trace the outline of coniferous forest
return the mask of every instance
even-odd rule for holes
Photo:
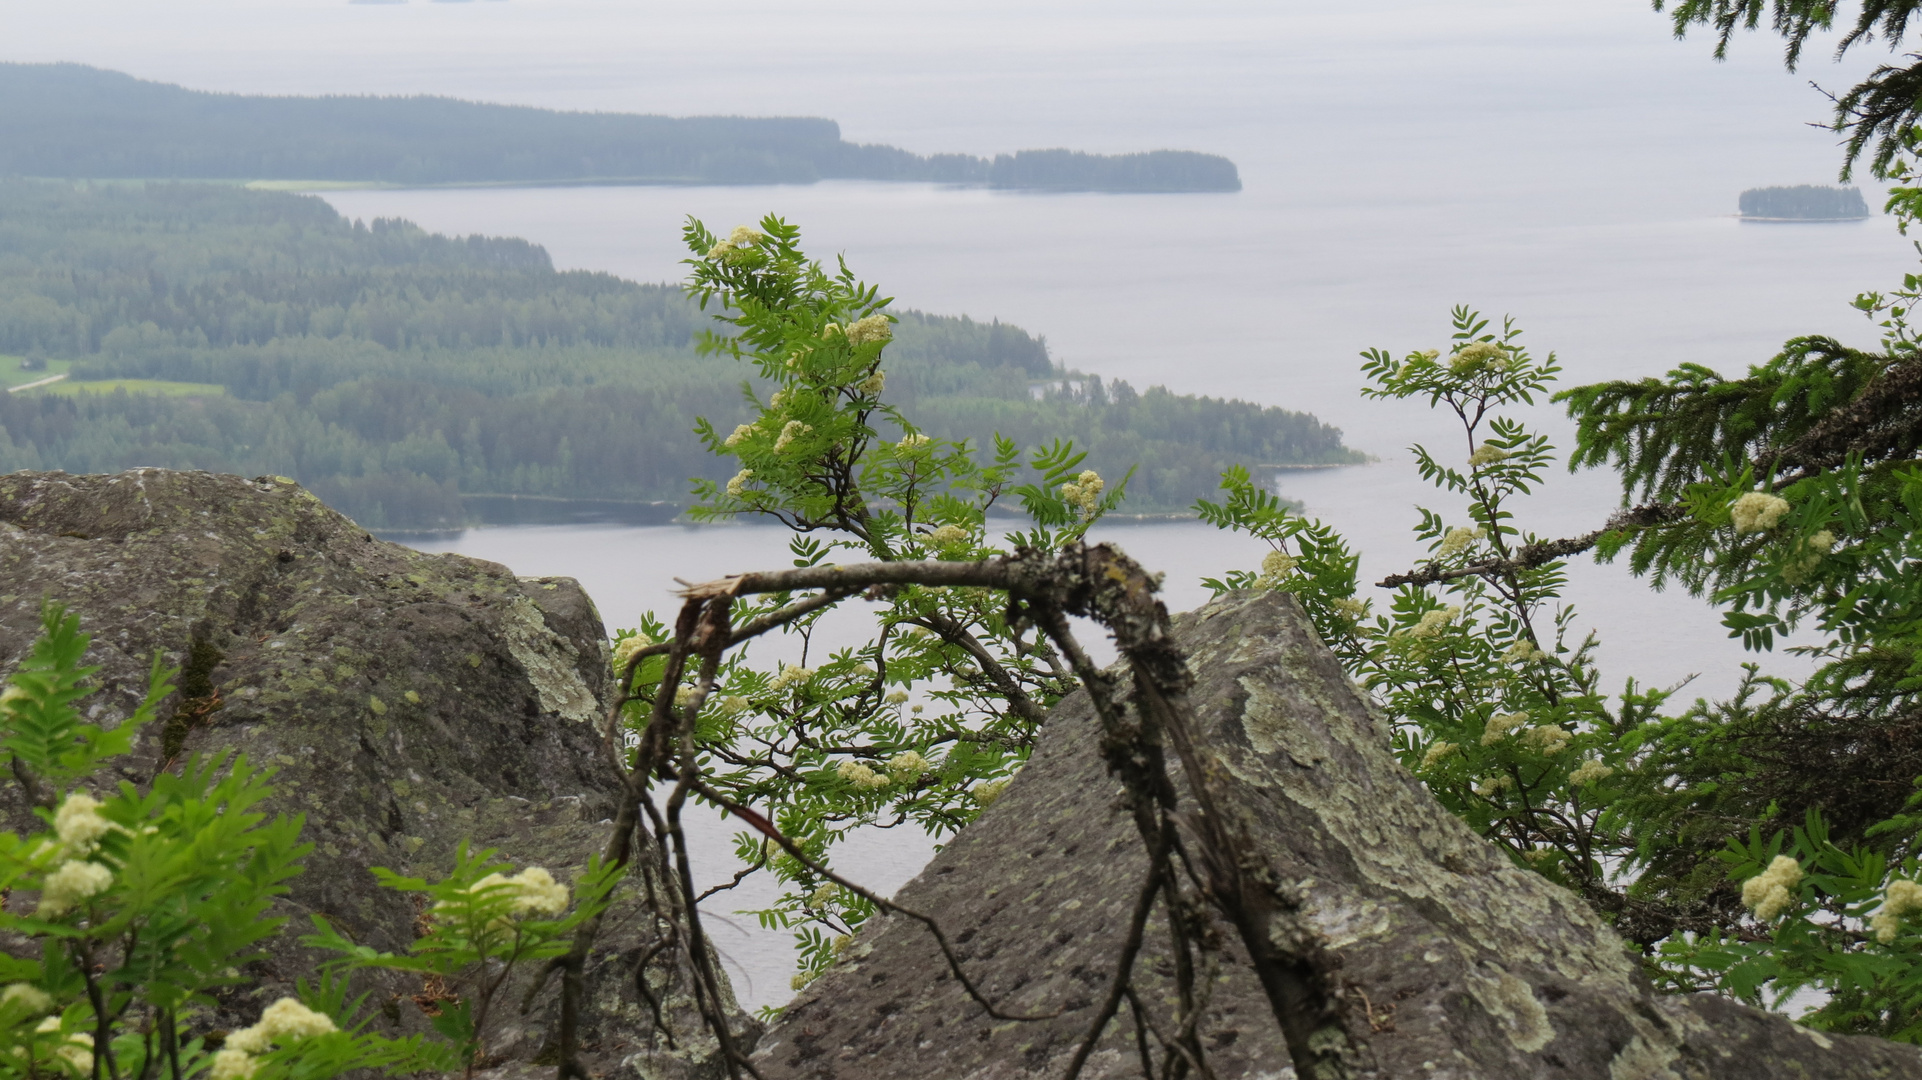
[[[1824,220],[1859,220],[1869,216],[1868,207],[1859,189],[1814,185],[1752,189],[1741,192],[1738,203],[1742,217],[1767,220],[1809,221]]]
[[[0,64],[0,176],[82,179],[224,179],[409,185],[619,183],[765,184],[840,179],[940,182],[1017,189],[1135,192],[1239,191],[1237,166],[1219,155],[1167,150],[1111,156],[1056,150],[1024,151],[987,158],[963,154],[920,155],[887,145],[848,143],[834,120],[816,118],[670,117],[632,114],[567,112],[430,97],[288,97],[207,93],[74,64]]]
[[[62,367],[69,380],[0,397],[0,468],[107,472],[142,465],[293,477],[370,528],[445,527],[470,518],[462,493],[684,502],[691,477],[717,478],[720,465],[690,433],[697,414],[726,429],[750,413],[740,364],[696,351],[696,336],[711,324],[676,286],[636,284],[606,274],[555,270],[544,250],[523,240],[431,235],[404,221],[348,222],[319,198],[209,184],[86,184],[0,181],[0,376],[15,386]],[[1089,465],[1115,477],[1135,466],[1129,507],[1143,511],[1177,510],[1212,490],[1225,466],[1358,461],[1334,429],[1303,413],[1109,382],[1059,369],[1038,336],[998,322],[904,312],[888,355],[888,394],[929,434],[987,441],[996,432],[1027,443],[1066,435],[1090,450]]]

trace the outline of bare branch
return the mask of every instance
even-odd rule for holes
[[[1012,1021],[1045,1021],[1061,1016],[1061,1011],[1045,1014],[1027,1015],[1004,1012],[994,1005],[966,975],[945,933],[933,918],[897,904],[836,873],[813,859],[762,815],[696,780],[693,790],[749,823],[813,873],[873,903],[877,909],[899,914],[919,922],[930,931],[954,976],[967,993],[993,1018]]]

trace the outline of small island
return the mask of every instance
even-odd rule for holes
[[[1859,189],[1812,185],[1799,185],[1752,189],[1742,192],[1739,198],[1739,215],[1744,221],[1777,222],[1850,221],[1867,219],[1871,214]]]

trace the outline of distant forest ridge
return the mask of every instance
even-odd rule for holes
[[[0,396],[0,472],[31,468],[103,473],[143,465],[293,477],[369,528],[436,528],[471,522],[466,494],[686,503],[691,476],[725,480],[731,464],[705,452],[690,430],[698,415],[727,431],[750,415],[744,392],[767,393],[744,364],[694,348],[710,321],[676,286],[636,284],[605,273],[555,270],[543,248],[519,239],[436,236],[402,220],[347,221],[319,198],[215,184],[0,181],[0,383],[18,386],[60,373],[64,382]],[[1227,465],[1361,462],[1336,429],[1304,413],[1242,401],[1184,395],[1066,371],[1050,357],[1044,340],[1007,323],[902,311],[886,359],[886,397],[927,434],[986,443],[997,432],[1029,445],[1070,437],[1090,452],[1087,465],[1114,479],[1134,467],[1127,511],[1176,512],[1211,493]]]
[[[1857,220],[1869,217],[1869,209],[1859,189],[1812,185],[1801,185],[1752,189],[1742,192],[1738,203],[1741,217],[1763,220],[1813,221],[1826,220]]]
[[[836,121],[816,118],[670,117],[637,114],[569,112],[423,96],[264,96],[203,92],[79,64],[0,64],[0,176],[78,179],[168,179],[315,182],[414,186],[596,183],[759,184],[844,179],[939,182],[1027,190],[1135,192],[1233,192],[1242,186],[1234,163],[1217,155],[1171,150],[1098,156],[1062,149],[1020,151],[991,159],[963,154],[920,155],[891,146],[845,142]]]

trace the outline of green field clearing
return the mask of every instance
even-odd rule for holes
[[[71,364],[71,360],[46,360],[44,369],[29,371],[20,369],[26,359],[20,356],[0,354],[0,387],[9,388],[37,381],[56,375],[67,374]]]
[[[174,397],[207,396],[220,396],[226,393],[225,387],[218,384],[179,382],[128,378],[77,382],[70,380],[63,380],[32,392],[72,396],[87,394],[109,394],[122,389],[129,394],[141,394]]]

